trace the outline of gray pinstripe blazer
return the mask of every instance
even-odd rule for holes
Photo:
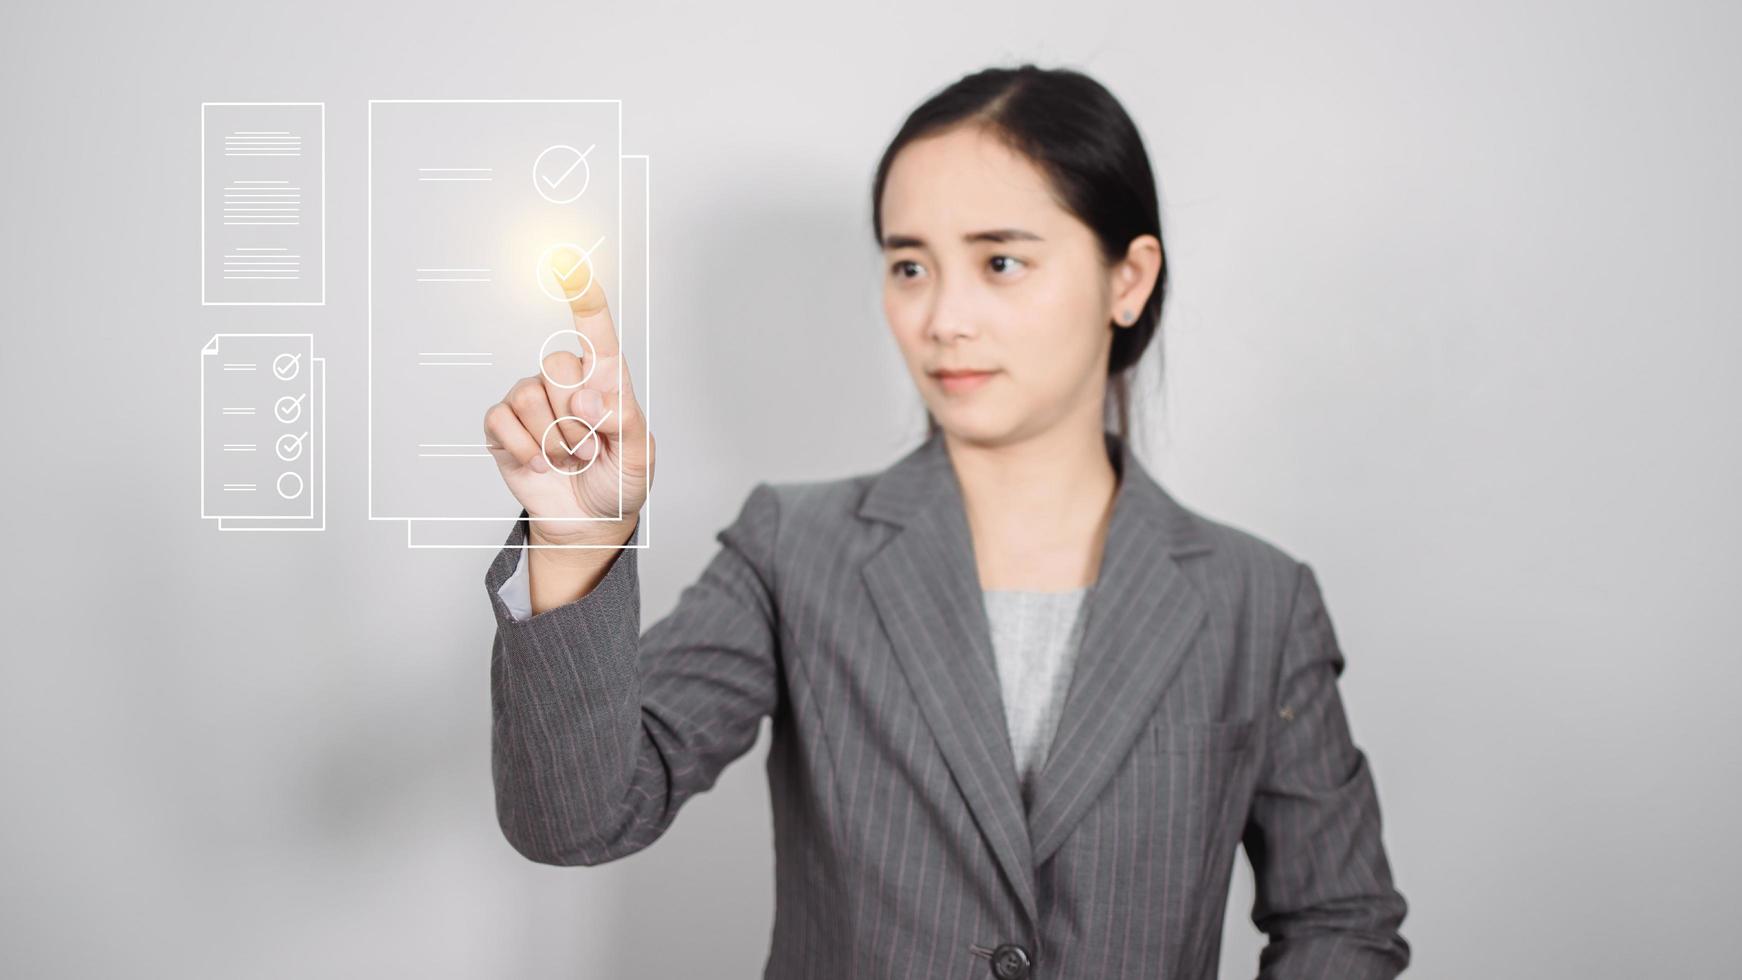
[[[1392,978],[1407,965],[1411,948],[1398,932],[1407,904],[1390,877],[1373,777],[1353,739],[1336,684],[1344,663],[1313,569],[1255,536],[1188,511],[1157,484],[1115,433],[1106,444],[1120,475],[1102,564],[1063,717],[1028,810],[1021,801],[962,495],[940,433],[882,472],[823,482],[756,485],[698,580],[684,589],[673,611],[641,634],[637,551],[622,550],[600,584],[577,602],[516,622],[495,592],[518,561],[522,520],[486,575],[498,625],[492,660],[494,782],[501,830],[521,855],[546,864],[594,865],[637,852],[662,836],[684,803],[756,742],[764,715],[774,724],[766,767],[773,807],[777,907],[765,978],[1215,977],[1235,848],[1243,843],[1256,875],[1252,921],[1269,936],[1257,970],[1261,978]]]

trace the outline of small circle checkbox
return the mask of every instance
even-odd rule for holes
[[[295,423],[301,416],[301,404],[303,396],[284,396],[278,399],[274,407],[274,415],[279,422],[287,424]]]

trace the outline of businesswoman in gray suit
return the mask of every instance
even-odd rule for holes
[[[777,901],[767,978],[1215,977],[1235,849],[1244,844],[1256,878],[1252,919],[1267,935],[1261,978],[1394,978],[1408,963],[1404,898],[1391,881],[1372,771],[1353,739],[1336,683],[1345,664],[1313,569],[1270,543],[1183,507],[1150,476],[1129,445],[1128,377],[1157,331],[1167,282],[1154,179],[1138,130],[1111,94],[1084,74],[1025,66],[972,73],[933,96],[908,117],[875,172],[871,224],[885,259],[883,308],[929,416],[925,441],[885,470],[836,480],[755,485],[710,562],[668,615],[641,632],[635,518],[654,476],[654,440],[631,387],[605,299],[594,287],[574,302],[576,328],[592,342],[594,364],[560,353],[486,412],[485,429],[505,482],[526,510],[486,577],[498,627],[492,661],[495,789],[501,830],[523,856],[552,865],[597,865],[644,849],[757,738],[763,716],[773,720],[767,771],[773,805]]]

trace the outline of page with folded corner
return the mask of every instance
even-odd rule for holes
[[[315,519],[315,458],[320,448],[315,443],[315,366],[311,334],[218,334],[200,350],[201,518],[232,519]]]

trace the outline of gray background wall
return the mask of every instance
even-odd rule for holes
[[[1318,569],[1350,665],[1342,683],[1357,737],[1376,766],[1389,845],[1421,978],[1720,976],[1742,955],[1732,918],[1738,876],[1737,637],[1742,320],[1738,293],[1739,7],[1717,3],[1046,4],[767,5],[342,4],[20,5],[0,38],[5,501],[0,971],[9,976],[756,976],[773,911],[763,740],[650,851],[596,870],[532,866],[497,835],[488,768],[486,552],[407,551],[401,526],[367,522],[364,501],[364,117],[367,98],[621,97],[627,148],[654,159],[659,544],[643,557],[645,623],[667,612],[755,481],[835,477],[887,466],[919,437],[924,417],[881,318],[866,194],[877,155],[905,112],[936,87],[982,65],[1026,58],[1090,69],[1123,99],[1145,133],[1160,176],[1176,293],[1166,321],[1166,393],[1149,398],[1141,448],[1155,473],[1186,503],[1274,540]],[[313,309],[199,307],[197,106],[221,100],[327,102],[330,302]],[[330,529],[321,535],[225,535],[196,519],[196,350],[213,332],[313,331],[330,364]],[[1256,972],[1245,861],[1229,911],[1225,976]]]

